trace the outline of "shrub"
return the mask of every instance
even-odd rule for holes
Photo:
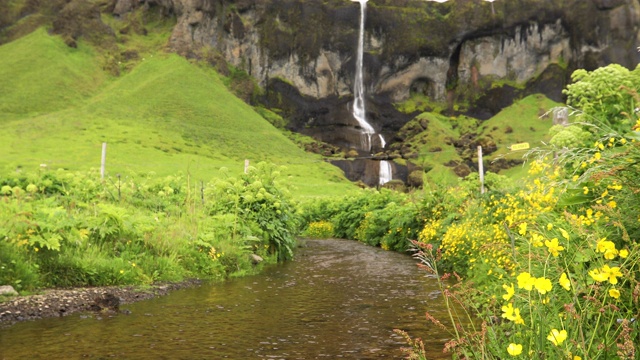
[[[311,222],[304,233],[305,236],[312,238],[321,239],[325,239],[333,237],[334,229],[333,224],[328,221],[323,220],[321,221]]]

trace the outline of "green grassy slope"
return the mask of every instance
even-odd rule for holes
[[[551,100],[540,94],[534,94],[526,97],[516,102],[512,105],[504,109],[493,117],[482,124],[480,128],[480,136],[487,136],[493,139],[499,149],[490,157],[505,156],[509,158],[517,158],[522,156],[522,152],[510,152],[510,145],[527,142],[533,147],[541,145],[540,141],[549,140],[548,131],[552,125],[552,120],[550,116],[540,117],[553,108],[562,105]]]
[[[77,105],[94,93],[104,82],[106,77],[94,60],[95,56],[90,48],[82,47],[75,49],[67,46],[57,38],[48,36],[45,29],[40,29],[16,41],[0,46],[0,75],[1,83],[0,120],[4,119],[49,112],[66,108]]]
[[[408,129],[415,128],[420,124],[425,130],[409,136],[404,143],[409,145],[418,156],[415,162],[431,170],[427,174],[427,181],[450,183],[456,181],[457,177],[450,166],[444,166],[448,163],[463,161],[464,158],[477,160],[477,152],[475,147],[461,148],[456,148],[451,140],[460,138],[464,134],[475,134],[472,139],[483,141],[495,142],[498,150],[490,154],[485,154],[484,161],[488,163],[501,158],[508,159],[521,160],[527,150],[511,151],[510,146],[514,144],[528,142],[531,147],[541,146],[541,141],[549,140],[548,131],[552,122],[550,117],[540,117],[554,107],[562,105],[547,98],[543,95],[538,94],[528,96],[507,107],[490,119],[482,122],[462,116],[450,118],[433,113],[422,113],[405,126],[402,131],[412,133]],[[516,166],[509,169],[500,170],[500,173],[518,179],[526,173],[526,167]]]
[[[548,116],[543,116],[553,108],[563,105],[553,101],[541,94],[535,94],[526,97],[509,106],[481,125],[480,136],[490,137],[497,144],[497,151],[487,156],[485,160],[490,162],[499,158],[510,159],[522,159],[528,149],[511,151],[511,145],[529,142],[531,148],[541,146],[543,141],[551,140],[548,132],[552,125],[552,118]],[[528,165],[523,166],[517,166],[500,171],[501,174],[517,179],[525,176],[528,170]]]
[[[61,167],[77,170],[100,166],[101,142],[107,142],[107,172],[112,175],[154,171],[161,175],[188,171],[196,181],[220,176],[219,167],[228,167],[231,172],[241,172],[246,158],[253,162],[266,161],[287,166],[286,172],[300,195],[339,194],[354,188],[342,175],[340,170],[326,163],[318,156],[305,153],[244,103],[229,92],[215,72],[195,65],[176,55],[158,52],[145,58],[132,71],[117,78],[110,78],[100,69],[98,57],[92,55],[91,49],[81,43],[78,49],[67,48],[59,38],[50,36],[42,29],[30,35],[0,47],[0,80],[0,84],[10,84],[0,94],[0,108],[3,130],[0,134],[0,169],[34,168],[45,162],[51,168]]]

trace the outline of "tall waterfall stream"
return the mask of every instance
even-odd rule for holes
[[[353,116],[357,121],[361,129],[362,137],[360,147],[365,151],[371,152],[375,133],[375,129],[371,125],[366,119],[365,96],[364,90],[363,67],[364,41],[364,31],[366,16],[366,5],[369,0],[352,0],[359,2],[361,10],[360,15],[359,36],[358,41],[354,87],[354,101],[352,111]],[[391,181],[393,176],[391,164],[388,161],[384,160],[379,163],[379,185],[383,185],[387,182]],[[382,134],[377,134],[381,143],[381,148],[384,148],[386,144]]]

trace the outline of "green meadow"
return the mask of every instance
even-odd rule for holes
[[[3,85],[0,94],[0,122],[4,130],[0,134],[0,168],[10,172],[18,169],[35,170],[45,163],[49,169],[85,170],[100,167],[102,143],[107,143],[106,171],[108,176],[153,173],[161,176],[179,173],[187,174],[196,181],[205,181],[222,176],[219,170],[224,167],[232,171],[242,171],[245,158],[253,164],[263,161],[286,166],[284,175],[289,177],[296,195],[305,196],[340,194],[355,188],[338,170],[318,156],[304,152],[225,87],[223,78],[213,70],[160,50],[146,52],[142,58],[116,77],[103,70],[104,57],[82,41],[77,48],[67,47],[59,37],[49,35],[44,28],[0,47],[0,81]]]

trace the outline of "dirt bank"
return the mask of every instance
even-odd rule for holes
[[[156,284],[149,287],[137,287],[133,286],[121,287],[102,287],[44,290],[41,294],[25,296],[19,296],[0,303],[0,328],[9,326],[17,322],[52,317],[66,316],[73,313],[87,311],[115,312],[119,311],[119,305],[131,303],[165,295],[173,290],[200,285],[202,281],[196,280],[188,280],[183,282]]]

